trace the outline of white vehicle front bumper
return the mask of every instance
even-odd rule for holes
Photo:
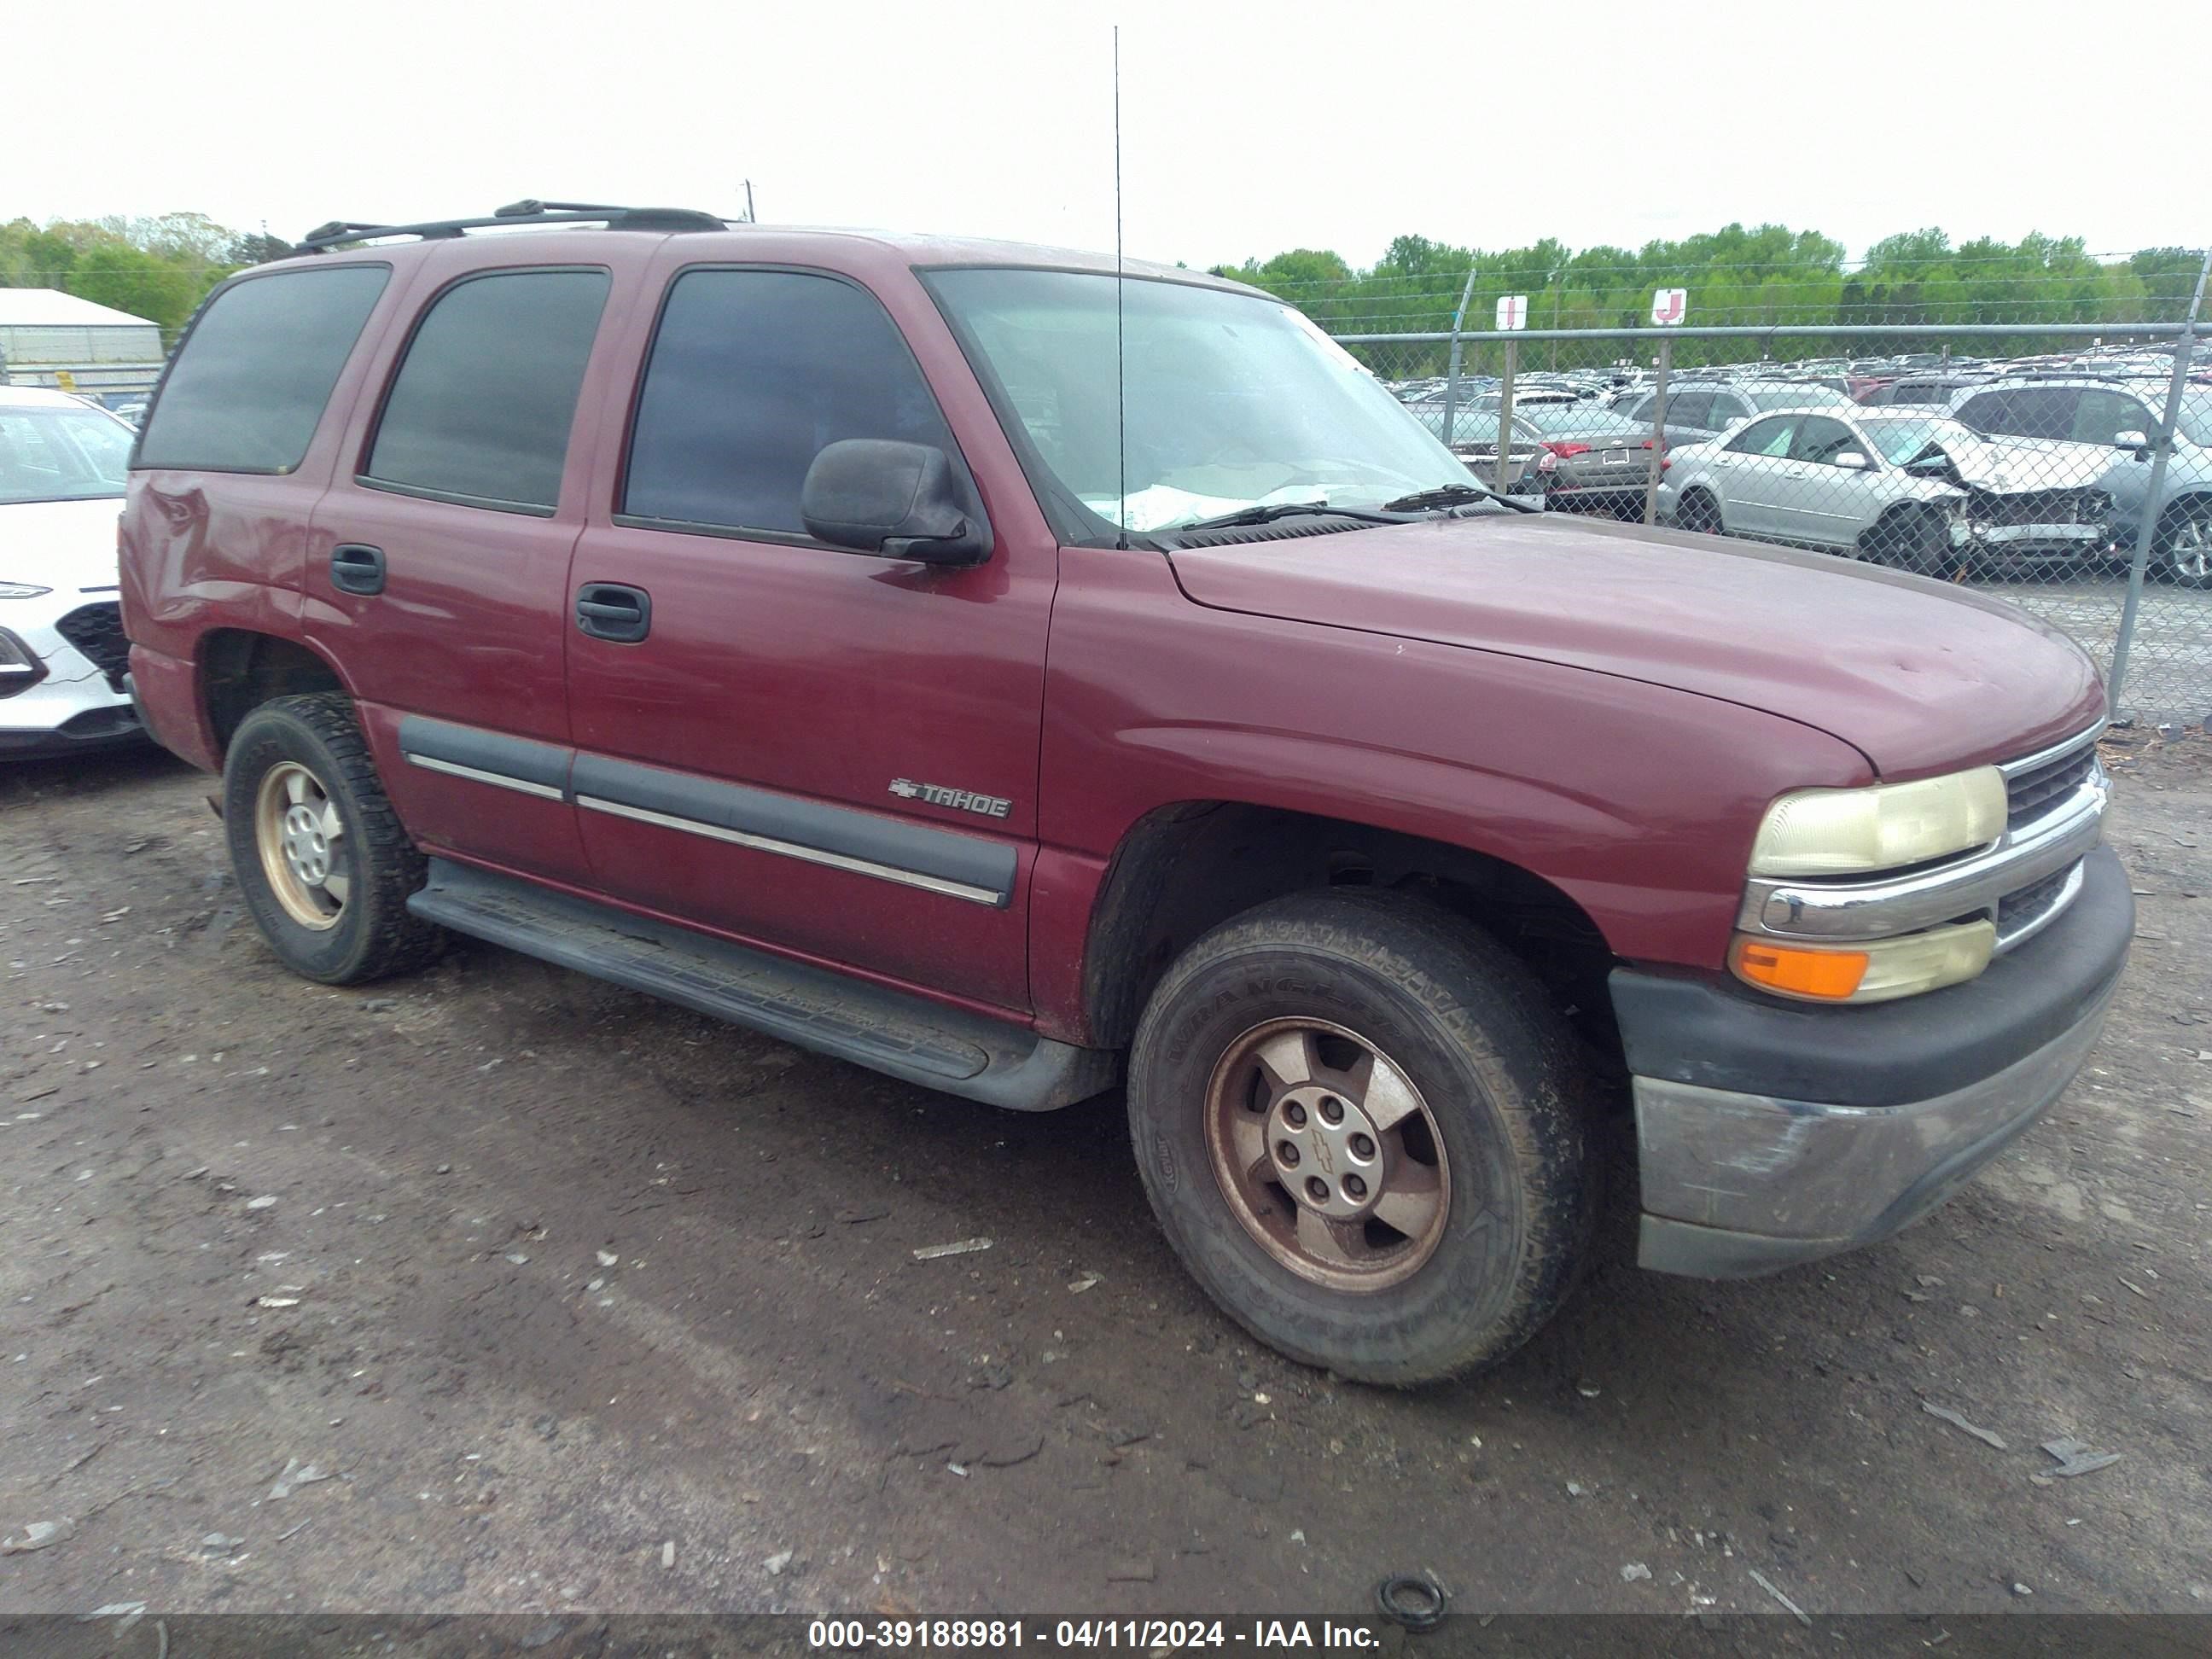
[[[112,683],[100,667],[57,630],[56,623],[88,605],[104,603],[104,595],[58,595],[0,603],[0,626],[37,661],[35,674],[0,672],[0,760],[76,753],[87,748],[143,735],[127,693]]]

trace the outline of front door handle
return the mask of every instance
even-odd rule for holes
[[[341,592],[359,596],[374,596],[384,592],[386,580],[386,558],[382,550],[367,544],[336,544],[331,553],[330,575],[332,585]]]
[[[614,642],[636,642],[645,639],[650,630],[652,601],[645,590],[624,585],[593,582],[580,586],[576,601],[576,622],[580,631],[591,637]]]

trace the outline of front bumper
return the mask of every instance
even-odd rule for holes
[[[1656,1270],[1713,1279],[1762,1274],[1886,1237],[1925,1214],[2036,1120],[2064,1091],[2095,1042],[2132,938],[2134,914],[2126,874],[2108,848],[2087,858],[2081,896],[2055,923],[1968,984],[1893,1003],[1849,1009],[1781,1005],[1729,985],[1616,969],[1612,988],[1634,1087],[1643,1212],[1639,1262]]]

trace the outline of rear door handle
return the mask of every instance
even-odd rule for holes
[[[367,544],[339,544],[333,547],[331,556],[330,574],[332,585],[341,592],[361,596],[373,596],[383,592],[386,580],[386,560],[382,550]]]
[[[614,642],[640,642],[648,635],[651,621],[651,600],[645,590],[624,585],[595,582],[584,584],[578,592],[575,608],[577,626],[587,636]]]

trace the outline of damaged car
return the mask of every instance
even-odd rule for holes
[[[1807,409],[1767,415],[1721,441],[1675,449],[1663,464],[1660,514],[1681,527],[1844,552],[1927,574],[1949,574],[1965,564],[2071,562],[2097,556],[2111,546],[2110,500],[2096,484],[2102,458],[2014,451],[1940,416]]]

